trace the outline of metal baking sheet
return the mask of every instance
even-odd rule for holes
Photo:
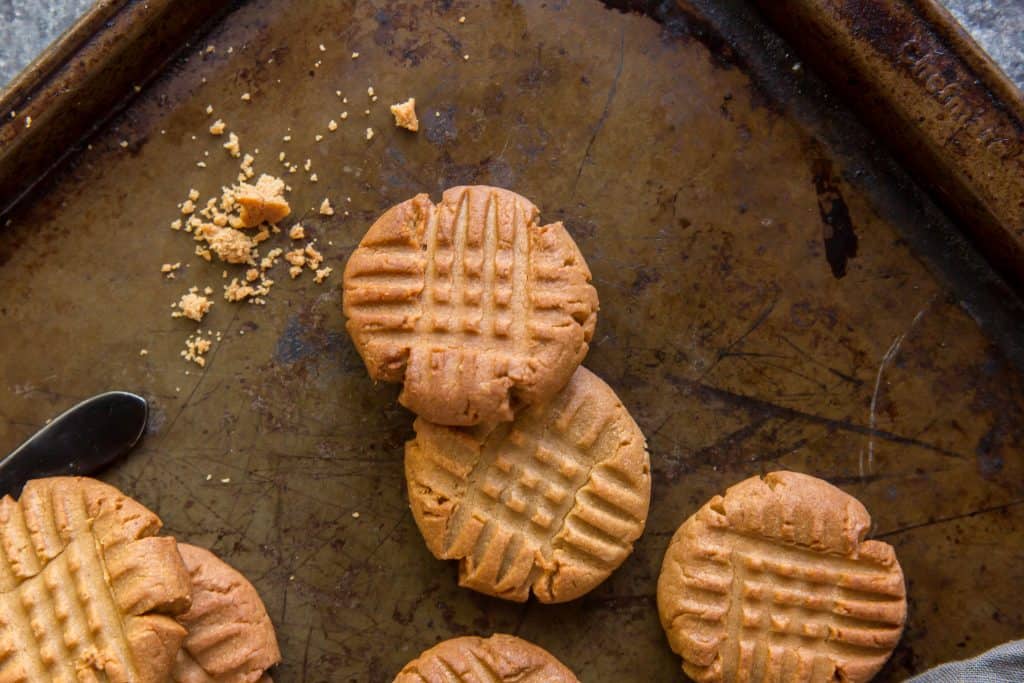
[[[284,661],[274,677],[282,681],[389,681],[407,660],[441,639],[468,633],[513,632],[549,649],[587,681],[669,681],[683,678],[658,623],[653,593],[662,556],[673,530],[711,495],[750,475],[786,467],[824,477],[862,500],[874,518],[873,536],[894,544],[909,581],[910,611],[905,636],[879,679],[887,682],[1021,635],[1024,537],[1024,384],[1013,362],[1014,304],[931,203],[740,2],[699,3],[640,16],[583,0],[488,4],[453,1],[409,3],[254,0],[238,7],[191,47],[17,210],[0,234],[0,446],[10,449],[56,413],[88,395],[115,388],[139,391],[153,403],[153,422],[139,450],[102,476],[161,514],[169,533],[212,548],[254,580],[278,629]],[[457,588],[455,565],[431,558],[407,509],[401,460],[412,417],[396,405],[397,387],[372,384],[345,333],[340,308],[340,275],[345,259],[375,216],[399,200],[462,183],[496,184],[517,190],[539,205],[544,221],[563,220],[589,262],[602,303],[588,365],[615,388],[648,436],[654,473],[651,518],[635,552],[609,581],[581,600],[558,606],[506,603]],[[189,236],[167,229],[189,187],[208,196],[233,179],[238,166],[205,131],[218,116],[240,135],[243,149],[259,148],[258,171],[278,172],[277,154],[312,162],[320,182],[294,179],[291,204],[336,271],[323,286],[279,275],[265,307],[218,302],[200,327],[222,333],[203,370],[177,357],[195,324],[170,317],[170,306],[190,285],[221,287],[223,266],[197,260]],[[423,129],[416,136],[393,128],[386,104],[416,96]],[[161,277],[161,263],[186,263],[174,281]],[[331,218],[314,210],[325,196],[340,210]],[[334,134],[325,125],[346,109],[351,115]]]

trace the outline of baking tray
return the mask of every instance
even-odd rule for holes
[[[514,632],[549,649],[587,681],[669,681],[683,678],[658,624],[654,593],[662,555],[674,529],[711,495],[750,475],[785,467],[822,476],[863,500],[875,520],[872,535],[895,545],[909,582],[909,618],[904,638],[878,680],[892,680],[1023,635],[1024,411],[1020,302],[945,215],[748,4],[741,2],[644,3],[645,14],[619,12],[596,2],[469,3],[298,2],[256,0],[230,6],[223,18],[195,33],[224,2],[175,26],[175,2],[107,3],[109,16],[21,87],[25,112],[37,106],[34,93],[64,92],[64,104],[43,114],[45,141],[6,123],[0,158],[8,204],[29,185],[29,169],[73,152],[5,216],[0,239],[0,447],[11,448],[56,413],[88,395],[112,388],[137,390],[153,403],[152,422],[139,450],[101,476],[161,514],[168,532],[215,550],[254,580],[277,627],[285,660],[274,677],[282,681],[389,681],[405,662],[440,639],[467,633]],[[647,530],[622,568],[589,596],[566,605],[510,604],[457,588],[455,565],[431,558],[407,509],[401,460],[412,417],[396,405],[396,387],[372,384],[346,334],[340,312],[340,270],[362,233],[383,209],[420,191],[432,193],[462,182],[511,187],[537,202],[544,220],[563,220],[588,260],[602,301],[597,331],[586,364],[614,386],[649,438],[654,496]],[[209,195],[234,178],[237,166],[204,131],[217,116],[240,134],[245,149],[260,147],[258,170],[278,171],[277,153],[312,161],[320,182],[296,181],[289,199],[336,272],[324,285],[280,276],[264,307],[218,302],[201,327],[222,333],[203,370],[177,357],[194,324],[171,318],[169,306],[190,285],[221,287],[222,266],[199,261],[187,236],[167,228],[190,187]],[[385,104],[416,95],[423,128],[416,136],[393,128]],[[140,91],[51,83],[85,51],[93,83],[136,83]],[[89,138],[69,141],[60,122],[86,109],[100,126]],[[142,11],[146,21],[164,26],[164,50],[155,49],[123,12]],[[173,281],[161,277],[160,263],[187,263]],[[116,47],[150,45],[145,64]],[[347,108],[351,118],[330,135],[325,124]],[[332,218],[315,211],[325,195],[340,209]],[[102,42],[120,29],[128,43]],[[368,105],[369,84],[381,99]]]

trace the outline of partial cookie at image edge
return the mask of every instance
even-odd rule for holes
[[[504,634],[494,634],[488,638],[465,636],[443,641],[425,651],[402,669],[392,683],[473,683],[486,680],[501,683],[580,683],[575,675],[553,655],[539,646],[517,637]]]
[[[888,659],[901,636],[906,617],[906,586],[892,545],[865,539],[871,519],[861,502],[821,479],[793,472],[781,471],[746,479],[713,498],[679,527],[666,551],[658,581],[657,596],[659,615],[672,650],[683,658],[683,669],[693,680],[713,682],[734,680],[755,670],[790,671],[809,680],[831,680],[834,675],[852,683],[869,681]],[[792,648],[792,636],[799,636],[801,647]]]

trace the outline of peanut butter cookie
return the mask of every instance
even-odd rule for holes
[[[582,596],[602,582],[625,560],[645,526],[650,497],[649,458],[641,431],[609,386],[581,366],[565,388],[550,400],[521,410],[513,422],[458,428],[438,426],[419,418],[415,423],[416,437],[406,444],[405,470],[412,512],[430,551],[440,559],[460,559],[460,585],[508,600],[525,601],[531,590],[542,603],[564,602]]]
[[[192,591],[192,605],[188,612],[178,616],[178,621],[189,630],[174,666],[173,681],[179,683],[270,683],[265,671],[279,662],[281,657],[273,625],[256,590],[244,576],[208,550],[186,544],[179,544],[179,550],[191,577]]]
[[[658,609],[672,649],[683,657],[683,670],[696,681],[867,681],[880,669],[901,637],[906,614],[905,585],[901,569],[890,544],[865,539],[871,520],[862,503],[821,479],[784,470],[745,480],[729,488],[724,496],[716,496],[678,528],[666,553],[658,583]]]
[[[190,584],[174,538],[155,536],[162,524],[152,512],[109,485],[88,478],[58,477],[30,480],[17,501],[6,495],[0,504],[0,682],[27,682],[130,681],[134,683],[166,683],[186,630],[172,618],[189,608]]]
[[[425,651],[415,660],[406,665],[394,680],[394,683],[480,683],[484,681],[498,683],[579,683],[574,674],[547,651],[522,639],[510,635],[496,634],[489,638],[461,637],[444,641]]]
[[[538,208],[518,194],[491,186],[449,188],[437,206],[424,193],[389,209],[371,227],[347,263],[344,275],[344,307],[348,330],[373,379],[404,384],[399,401],[420,416],[437,424],[468,426],[487,421],[511,421],[515,401],[528,404],[546,400],[565,385],[586,354],[595,325],[598,303],[587,264],[561,223],[538,225]]]

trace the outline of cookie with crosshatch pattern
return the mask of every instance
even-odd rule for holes
[[[392,683],[481,683],[485,681],[499,683],[580,683],[574,674],[551,654],[538,646],[514,636],[502,634],[495,634],[488,638],[470,636],[453,638],[442,642],[425,651],[416,659],[405,666]]]
[[[717,495],[678,528],[666,553],[658,583],[658,608],[672,649],[683,657],[683,670],[694,680],[703,682],[761,680],[866,682],[881,668],[900,639],[906,615],[906,594],[902,571],[890,544],[865,539],[871,519],[861,502],[819,478],[793,472],[781,471],[748,479],[729,488],[724,496]]]
[[[348,330],[373,379],[404,383],[399,401],[420,416],[438,424],[467,426],[495,420],[511,421],[515,405],[542,402],[564,386],[586,354],[595,325],[598,301],[589,270],[578,248],[561,223],[539,225],[537,207],[518,194],[486,185],[449,188],[436,206],[425,193],[390,208],[370,228],[346,264],[343,303]]]
[[[131,681],[135,683],[165,683],[186,630],[173,619],[190,605],[190,581],[173,537],[155,537],[162,524],[155,514],[109,485],[88,478],[56,477],[29,481],[17,501],[6,495],[0,502],[0,681],[10,683],[92,681]]]
[[[178,548],[190,576],[192,591],[192,603],[190,609],[176,618],[189,632],[178,653],[171,679],[175,683],[271,683],[271,677],[264,672],[282,660],[274,627],[263,603],[254,586],[239,572],[208,550],[180,542]]]
[[[437,558],[460,560],[460,585],[507,600],[525,601],[531,591],[543,603],[563,602],[577,598],[597,586],[626,559],[645,526],[650,498],[650,461],[640,429],[608,385],[581,366],[564,389],[548,401],[521,409],[514,421],[461,428],[439,426],[418,418],[415,423],[416,437],[406,444],[405,469],[411,509],[429,549]]]

